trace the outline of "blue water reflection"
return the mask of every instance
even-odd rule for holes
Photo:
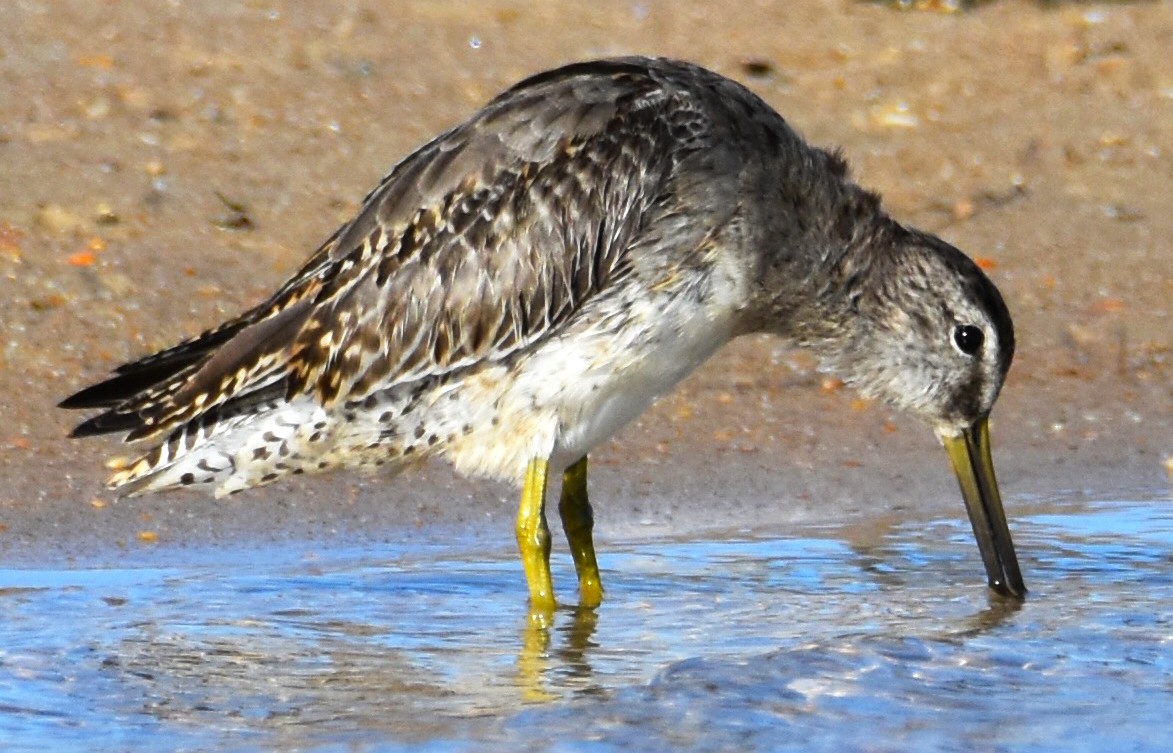
[[[535,629],[525,612],[518,563],[507,548],[487,552],[473,540],[388,550],[375,544],[325,549],[300,545],[179,555],[166,568],[147,564],[119,569],[0,570],[0,738],[4,750],[739,750],[869,751],[1038,750],[1173,750],[1173,502],[1156,500],[1091,504],[1050,500],[1015,516],[1015,531],[1031,594],[1023,606],[991,595],[982,587],[981,565],[964,520],[918,521],[872,532],[825,529],[680,541],[607,542],[600,552],[610,597],[598,611],[562,608],[549,628]],[[554,563],[561,594],[573,593],[572,565],[564,556]]]

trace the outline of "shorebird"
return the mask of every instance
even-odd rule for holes
[[[295,474],[347,467],[398,469],[425,458],[442,457],[464,474],[522,482],[516,532],[533,609],[554,608],[545,507],[547,479],[561,472],[560,515],[578,574],[581,605],[596,606],[604,596],[592,539],[593,516],[587,493],[587,455],[733,337],[768,332],[820,356],[825,367],[861,392],[925,418],[943,443],[958,478],[992,589],[1015,597],[1026,593],[993,471],[987,420],[1011,362],[1015,343],[1011,318],[997,289],[969,257],[935,236],[902,226],[883,211],[878,197],[854,184],[839,153],[811,147],[764,101],[731,79],[683,61],[630,57],[573,64],[526,78],[398,163],[366,198],[357,216],[337,230],[268,300],[217,328],[118,368],[113,376],[62,401],[61,407],[105,409],[73,430],[72,437],[122,432],[127,442],[152,441],[154,445],[111,477],[110,486],[131,494],[198,486],[222,496]]]

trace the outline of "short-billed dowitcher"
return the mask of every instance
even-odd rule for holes
[[[1014,596],[1025,592],[993,471],[987,421],[1015,348],[1012,321],[997,289],[968,257],[935,236],[904,227],[883,213],[878,198],[852,182],[840,155],[810,146],[763,100],[729,79],[691,64],[659,59],[625,58],[574,64],[527,78],[399,162],[366,199],[356,217],[338,230],[272,297],[240,316],[185,342],[118,368],[114,376],[63,401],[62,407],[106,409],[75,428],[73,436],[125,432],[127,441],[154,440],[155,445],[109,480],[131,494],[190,486],[228,494],[297,473],[343,467],[398,469],[423,457],[444,457],[462,473],[523,482],[516,531],[533,607],[554,606],[544,505],[549,473],[563,473],[559,510],[578,573],[581,603],[595,606],[602,598],[587,491],[587,455],[732,338],[764,331],[818,354],[827,368],[860,391],[927,418],[946,448],[966,502],[991,587]]]

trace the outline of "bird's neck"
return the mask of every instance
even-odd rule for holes
[[[845,331],[852,326],[855,289],[867,278],[878,256],[900,231],[900,226],[880,211],[877,197],[845,181],[834,185],[822,186],[779,214],[779,221],[758,240],[765,245],[751,306],[747,308],[746,331],[769,332],[821,353],[844,339]]]

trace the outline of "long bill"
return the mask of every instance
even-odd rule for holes
[[[992,461],[987,417],[983,417],[956,435],[939,434],[958,480],[979,549],[987,572],[989,586],[1000,594],[1021,598],[1026,592],[999,492]]]

